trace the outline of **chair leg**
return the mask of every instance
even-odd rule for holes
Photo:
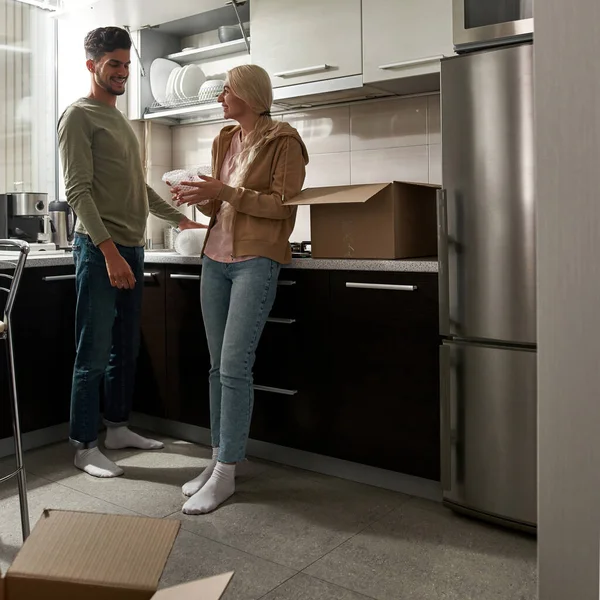
[[[10,323],[8,323],[7,348],[7,355],[10,395],[13,424],[13,431],[16,462],[19,499],[20,507],[23,542],[26,540],[30,533],[30,526],[28,505],[26,475],[23,463],[23,453],[18,402],[12,337]]]

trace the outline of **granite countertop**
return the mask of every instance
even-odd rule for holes
[[[293,259],[292,263],[286,268],[336,270],[350,270],[384,272],[423,272],[438,273],[438,261],[435,257],[431,258],[400,260],[373,260],[351,259],[321,259],[301,258]],[[192,265],[201,265],[202,259],[198,256],[182,256],[173,251],[150,250],[146,251],[145,264]],[[40,254],[29,254],[25,268],[67,266],[73,264],[73,259],[71,253],[46,255]],[[1,253],[0,258],[0,269],[8,267],[6,253]]]

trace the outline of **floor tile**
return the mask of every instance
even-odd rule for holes
[[[60,483],[71,488],[111,502],[136,512],[153,517],[163,517],[180,510],[185,500],[181,492],[181,485],[196,476],[211,460],[211,449],[198,445],[178,441],[162,436],[153,436],[166,444],[164,450],[148,452],[133,450],[106,451],[107,455],[125,470],[125,476],[113,479],[98,479],[81,472],[73,466],[73,449],[66,443],[53,445],[28,453],[25,458],[25,463],[28,470],[37,475]],[[240,483],[249,480],[266,469],[264,465],[249,461],[241,466]]]
[[[271,467],[263,474],[238,486],[238,493],[225,505],[210,515],[201,516],[173,515],[181,519],[185,529],[274,562],[300,570],[322,557],[372,522],[399,506],[407,498],[399,494],[331,478],[322,478],[291,469]]]
[[[264,597],[264,600],[368,600],[368,597],[329,583],[321,581],[312,577],[303,574],[299,574],[283,584],[275,590]]]
[[[235,574],[222,600],[257,600],[284,582],[295,574],[293,570],[261,559],[182,530],[177,539],[162,577],[160,587],[167,587],[231,571]]]
[[[457,516],[437,504],[421,500],[411,500],[392,513],[365,530],[307,569],[308,574],[351,589],[379,600],[532,600],[536,597],[536,540]]]
[[[115,514],[135,514],[127,509],[73,490],[51,481],[33,476],[28,474],[28,498],[30,521],[32,530],[45,509],[55,509],[106,513]],[[16,483],[12,482],[0,485],[0,568],[3,572],[12,561],[22,543],[20,512]]]

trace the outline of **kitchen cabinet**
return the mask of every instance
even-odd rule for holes
[[[389,87],[395,91],[407,93],[432,91],[427,84],[433,82],[434,89],[439,89],[440,57],[454,55],[452,36],[452,0],[369,0],[363,3],[363,75],[365,83],[396,82]],[[420,76],[420,81],[409,83],[403,80]]]
[[[258,346],[254,371],[255,401],[250,434],[252,438],[302,450],[326,454],[331,440],[327,434],[329,412],[332,405],[330,392],[328,351],[329,273],[325,271],[282,269],[279,280],[277,297]]]
[[[202,427],[210,427],[209,394],[208,379],[210,360],[205,334],[200,305],[200,267],[173,266],[168,269],[166,284],[166,365],[169,399],[167,405],[166,418]]]
[[[135,411],[162,418],[166,418],[169,411],[169,403],[171,399],[167,382],[166,345],[166,267],[159,265],[146,265],[144,276],[144,290],[141,320],[140,350],[137,364],[136,381],[133,403],[133,407]]]
[[[24,270],[13,314],[13,327],[17,388],[19,397],[22,432],[27,432],[68,422],[73,368],[75,356],[75,314],[76,300],[74,266],[45,268],[29,268]]]
[[[332,328],[330,348],[333,396],[335,409],[329,434],[337,445],[332,450],[333,455],[344,459],[438,481],[440,471],[439,420],[439,395],[437,278],[435,274],[336,272],[331,275]]]
[[[275,88],[290,85],[300,84],[362,74],[361,35],[361,0],[355,0],[304,0],[300,2],[293,0],[251,0],[250,14],[252,41],[252,62],[265,68],[271,77]]]

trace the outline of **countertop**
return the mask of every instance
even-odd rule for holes
[[[373,260],[351,259],[326,259],[296,258],[285,268],[336,270],[350,270],[382,272],[386,271],[395,272],[425,272],[438,273],[438,263],[436,258],[431,258],[400,260]],[[146,251],[145,264],[192,265],[199,265],[203,262],[200,256],[182,256],[173,251],[157,250]],[[71,253],[46,255],[42,252],[37,254],[29,254],[26,264],[26,268],[66,266],[73,264],[73,259]],[[0,269],[8,267],[6,253],[1,253],[0,258]]]

